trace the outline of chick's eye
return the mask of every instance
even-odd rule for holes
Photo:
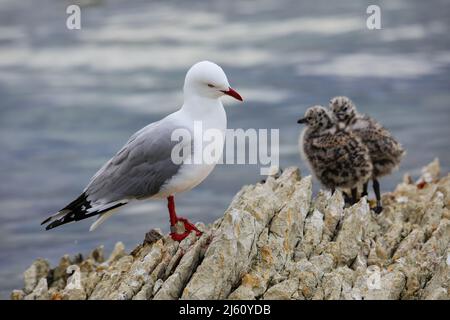
[[[216,87],[214,85],[210,84],[208,84],[208,87],[212,88]]]

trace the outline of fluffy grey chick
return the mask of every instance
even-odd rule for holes
[[[367,147],[363,144],[357,136],[350,132],[342,130],[337,130],[334,122],[331,116],[325,108],[321,106],[314,106],[307,109],[303,118],[301,118],[297,123],[306,124],[306,128],[302,132],[299,142],[303,157],[307,160],[313,173],[324,186],[333,192],[337,188],[348,188],[352,190],[353,204],[357,199],[357,185],[366,183],[372,174],[372,166]]]
[[[372,175],[373,187],[376,197],[377,205],[374,211],[379,214],[382,210],[380,188],[378,178],[389,174],[398,167],[405,153],[400,143],[392,136],[390,132],[386,129],[374,119],[366,115],[358,113],[354,103],[347,97],[341,95],[330,100],[330,108],[339,129],[349,131],[357,135],[368,148],[373,167]],[[366,182],[363,186],[363,191],[362,196],[367,195],[367,190],[368,186]]]

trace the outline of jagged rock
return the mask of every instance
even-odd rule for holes
[[[439,159],[436,158],[429,164],[423,168],[422,169],[422,174],[417,183],[419,185],[422,183],[431,183],[435,182],[439,180],[440,172],[440,166]]]
[[[264,299],[269,300],[282,300],[292,299],[295,297],[295,293],[297,292],[299,284],[299,282],[297,278],[292,278],[283,281],[271,287],[264,295]]]
[[[165,282],[161,284],[161,288],[157,292],[154,297],[155,300],[162,300],[175,299],[179,298],[182,291],[192,274],[193,270],[195,270],[199,261],[202,257],[209,241],[211,235],[208,233],[203,234],[201,238],[196,243],[195,240],[194,233],[191,233],[189,238],[190,242],[195,242],[192,246],[184,250],[188,251],[183,255],[174,272],[167,278]]]
[[[322,210],[324,217],[324,228],[322,237],[324,241],[330,241],[334,234],[340,220],[343,214],[344,200],[341,192],[337,191],[330,198],[326,200],[325,205]]]
[[[10,296],[11,300],[23,300],[25,296],[25,292],[22,290],[14,290],[12,291]]]
[[[148,253],[141,254],[139,258],[134,260],[127,271],[127,273],[121,278],[117,288],[113,288],[110,292],[108,298],[109,299],[129,300],[139,291],[146,281],[150,273],[155,269],[162,259],[164,250],[164,245],[163,241],[157,241],[151,248]],[[187,237],[184,241],[188,241]]]
[[[447,258],[442,260],[437,270],[433,276],[428,282],[421,294],[421,299],[442,300],[448,300],[450,287],[450,248],[448,248],[446,255]]]
[[[377,265],[372,265],[356,276],[352,290],[352,295],[355,299],[376,300],[399,299],[401,293],[405,285],[405,275],[398,270],[390,271],[384,269],[382,270]]]
[[[51,284],[51,288],[56,288],[61,290],[64,289],[66,283],[69,276],[66,271],[67,269],[72,263],[69,256],[68,255],[64,255],[60,260],[58,265],[51,273],[52,280]]]
[[[48,286],[47,281],[45,277],[42,277],[32,292],[24,297],[24,300],[45,300],[49,299]]]
[[[144,240],[144,244],[151,244],[162,238],[163,236],[160,231],[161,230],[153,229],[146,233]]]
[[[36,259],[33,263],[24,273],[24,293],[31,293],[35,288],[42,277],[46,277],[50,270],[50,266],[47,260],[41,259]]]
[[[330,253],[334,258],[338,265],[343,265],[341,264],[349,265],[354,261],[362,247],[363,241],[363,237],[365,228],[368,223],[370,214],[370,209],[365,197],[363,198],[358,203],[344,211],[342,223],[335,242],[330,242],[326,251]]]
[[[209,226],[196,224],[203,233],[199,238],[192,232],[181,244],[155,230],[146,235],[146,239],[127,255],[123,243],[118,242],[109,257],[105,260],[102,246],[95,248],[85,259],[81,254],[71,258],[65,254],[53,270],[44,259],[37,259],[24,273],[24,289],[12,291],[11,299],[132,299],[137,300],[160,299],[402,299],[449,299],[450,263],[450,175],[440,178],[439,160],[435,160],[422,170],[422,175],[415,184],[408,174],[393,192],[383,194],[384,210],[380,215],[373,213],[366,198],[346,209],[341,192],[330,193],[322,190],[313,200],[311,176],[301,178],[297,168],[288,168],[283,172],[268,176],[264,182],[244,187],[234,198],[223,216]]]
[[[293,200],[286,204],[280,211],[275,213],[270,228],[266,228],[261,234],[257,242],[257,246],[260,253],[260,258],[256,259],[249,272],[243,276],[241,285],[228,297],[232,299],[251,299],[261,296],[267,289],[269,281],[279,272],[280,272],[287,262],[292,259],[294,248],[302,234],[304,219],[309,209],[311,194],[311,178],[307,177],[295,184],[292,193],[289,198]]]
[[[407,255],[411,250],[416,249],[421,245],[422,245],[425,238],[425,236],[424,232],[420,229],[413,229],[408,235],[408,236],[403,239],[399,245],[394,255],[393,256],[393,260],[395,261]]]
[[[104,247],[105,246],[101,245],[100,246],[96,248],[90,253],[89,258],[93,259],[95,262],[100,263],[104,262]]]
[[[117,242],[112,252],[108,258],[106,262],[108,265],[112,263],[126,255],[125,251],[125,247],[123,243],[121,242]]]

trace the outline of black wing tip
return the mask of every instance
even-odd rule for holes
[[[42,224],[40,225],[43,225],[47,223],[51,220],[51,217],[49,217],[40,223]]]
[[[61,221],[57,220],[58,221],[55,221],[49,224],[45,227],[45,231],[46,229],[47,231],[52,229],[62,224]]]
[[[45,224],[49,223],[49,224],[45,226],[45,230],[49,230],[54,228],[61,224],[62,221],[58,219],[58,220],[53,221],[53,222],[51,221],[52,217],[50,217],[41,222],[41,225],[45,225]]]
[[[87,218],[101,214],[117,208],[126,204],[126,202],[121,202],[114,205],[106,208],[102,210],[96,210],[88,213],[88,209],[92,208],[90,203],[87,199],[86,193],[82,193],[79,197],[64,208],[60,212],[67,210],[67,213],[55,220],[51,222],[52,216],[44,220],[41,224],[42,225],[49,223],[45,228],[45,230],[50,230],[57,227],[73,222],[83,220]]]
[[[77,220],[73,217],[71,212],[68,212],[63,216],[56,220],[52,221],[50,219],[46,219],[48,220],[43,222],[50,222],[49,224],[45,226],[45,230],[50,230],[57,227],[71,222],[75,221]]]
[[[79,215],[81,213],[85,213],[86,209],[92,208],[91,207],[90,203],[87,199],[87,195],[84,191],[83,193],[65,207],[58,212],[58,214],[62,213],[63,211],[67,211],[67,213],[63,215],[54,221],[51,220],[56,216],[54,215],[49,217],[40,223],[44,225],[47,223],[52,222],[46,226],[44,229],[49,230],[59,226],[73,221],[80,220]]]

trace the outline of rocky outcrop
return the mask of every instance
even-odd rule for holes
[[[313,200],[311,176],[301,178],[297,168],[288,168],[279,177],[271,176],[263,183],[244,187],[235,197],[223,216],[211,225],[196,225],[204,232],[199,238],[193,233],[179,244],[155,231],[147,235],[144,242],[130,253],[126,253],[123,245],[118,243],[109,257],[105,260],[102,247],[96,248],[89,256],[63,257],[53,270],[45,260],[39,258],[24,273],[24,289],[12,291],[11,299],[281,299],[449,299],[450,231],[450,175],[440,178],[439,161],[435,161],[423,169],[422,175],[416,183],[407,175],[394,192],[383,195],[385,209],[380,216],[370,210],[370,204],[365,197],[352,207],[345,208],[341,193],[320,192]]]

